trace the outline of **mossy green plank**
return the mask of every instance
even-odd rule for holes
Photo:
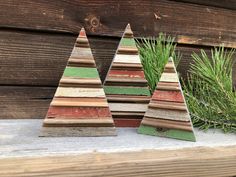
[[[148,88],[136,87],[128,87],[112,86],[104,86],[104,90],[106,94],[114,94],[129,95],[145,95],[150,96],[150,92]]]
[[[137,46],[135,44],[135,40],[132,38],[122,38],[120,42],[120,46]]]
[[[88,78],[99,78],[98,72],[96,68],[79,67],[66,67],[64,72],[63,75],[65,77],[73,77]]]
[[[194,133],[192,132],[181,130],[174,129],[158,130],[158,128],[150,126],[143,125],[140,125],[139,129],[138,127],[138,133],[143,134],[155,136],[165,137],[177,139],[191,141],[195,142],[196,140]]]

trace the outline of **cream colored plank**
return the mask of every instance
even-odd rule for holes
[[[163,73],[161,76],[160,81],[165,82],[179,82],[179,79],[176,73]]]
[[[148,104],[144,104],[130,103],[109,103],[110,110],[113,111],[129,112],[146,112]]]
[[[55,94],[56,97],[105,97],[105,94],[103,89],[97,88],[80,88],[64,87],[58,87]]]
[[[139,56],[140,55],[131,55],[117,54],[115,57],[114,62],[117,63],[141,63]]]

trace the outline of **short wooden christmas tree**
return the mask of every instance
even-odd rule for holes
[[[116,126],[121,127],[138,127],[147,109],[147,106],[150,100],[150,94],[147,82],[145,78],[143,69],[136,45],[134,40],[133,33],[131,29],[129,23],[125,30],[122,38],[118,47],[116,54],[109,70],[104,84],[104,88],[109,104]]]
[[[116,135],[114,124],[101,82],[91,50],[89,44],[86,34],[84,29],[81,29],[80,33],[77,39],[70,57],[53,99],[51,103],[45,119],[43,122],[43,127],[40,136],[105,136]]]
[[[184,140],[195,141],[195,138],[191,121],[189,114],[182,91],[179,81],[178,76],[171,57],[165,67],[164,71],[162,75],[150,102],[148,106],[148,109],[144,116],[144,117],[138,130],[139,133],[157,136],[162,136],[172,138],[180,139]]]

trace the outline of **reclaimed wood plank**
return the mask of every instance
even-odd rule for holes
[[[145,76],[144,77],[144,72],[142,71],[137,71],[121,70],[112,70],[108,73],[108,77],[119,77],[120,79],[120,77],[124,78],[122,77],[127,78],[144,78]]]
[[[67,136],[74,137],[91,137],[110,136],[116,136],[115,127],[43,127],[40,134],[40,137],[63,137]]]
[[[55,97],[52,101],[50,105],[53,106],[67,106],[71,107],[72,106],[91,107],[108,107],[108,104],[105,98],[70,98],[72,97],[68,98]]]
[[[110,111],[108,107],[70,107],[58,107],[53,106],[51,107],[50,107],[47,114],[47,118],[67,119],[75,119],[79,117],[80,117],[80,119],[92,118],[97,119],[97,118],[106,119],[110,117],[111,115]]]
[[[146,112],[147,108],[147,104],[135,103],[109,103],[110,110],[113,112],[113,111],[128,112]]]
[[[57,97],[105,97],[105,94],[103,89],[101,88],[80,88],[64,87],[58,87],[56,92],[55,95]]]
[[[179,79],[176,73],[165,73],[165,72],[161,75],[160,82],[179,82]]]
[[[141,61],[138,55],[134,55],[120,54],[116,54],[116,55],[113,62],[118,63],[141,63]]]
[[[128,87],[112,86],[104,86],[104,90],[107,95],[112,94],[129,95],[145,95],[150,96],[150,92],[148,88],[146,87]]]
[[[176,110],[183,111],[187,111],[187,108],[185,103],[168,102],[164,101],[153,101],[153,98],[152,101],[149,103],[148,107],[152,108],[156,109],[154,108],[166,109],[167,111],[170,110]]]
[[[80,67],[71,67],[67,66],[64,71],[63,76],[64,77],[72,77],[87,78],[99,78],[99,76],[98,72],[96,68],[92,68]]]
[[[142,121],[142,125],[145,125],[154,127],[158,128],[159,126],[159,128],[174,129],[188,131],[192,132],[192,127],[190,122],[186,122],[182,123],[178,121],[172,121],[160,119],[156,119],[145,117],[146,118]]]
[[[55,87],[39,87],[19,86],[1,86],[0,89],[0,96],[1,100],[0,105],[1,112],[0,113],[0,119],[41,119],[45,117],[49,105],[56,89]]]
[[[67,119],[69,118],[63,119],[53,119],[45,118],[43,122],[43,127],[112,127],[114,124],[113,120],[108,118],[107,119],[103,118],[105,119],[98,118],[100,119]]]
[[[169,149],[147,150],[140,152],[141,151],[117,152],[108,153],[106,152],[96,152],[76,155],[74,154],[67,154],[62,156],[56,154],[48,156],[36,157],[9,157],[0,159],[0,163],[5,165],[0,165],[1,177],[14,177],[29,176],[33,177],[44,176],[56,176],[60,177],[69,175],[73,177],[104,176],[112,176],[116,177],[125,176],[141,176],[152,177],[156,176],[165,177],[186,177],[190,174],[193,176],[212,176],[216,177],[229,176],[234,176],[236,172],[235,166],[236,166],[236,146],[219,146],[217,147],[192,147],[177,149]]]
[[[115,126],[118,127],[128,127],[126,126],[131,127],[139,127],[141,120],[142,119],[133,119],[121,118],[118,118],[114,119]]]
[[[5,27],[12,27],[52,31],[56,31],[72,33],[78,33],[80,28],[84,25],[89,34],[95,35],[116,36],[120,37],[124,27],[128,22],[132,21],[132,26],[134,26],[134,34],[139,37],[154,36],[160,32],[171,34],[176,36],[176,41],[180,43],[191,44],[218,46],[223,43],[228,47],[235,47],[235,29],[234,20],[236,15],[235,11],[221,8],[217,8],[209,6],[165,0],[151,1],[132,1],[128,4],[124,1],[102,1],[98,3],[95,1],[75,0],[71,2],[64,1],[59,3],[53,2],[47,3],[43,2],[33,3],[35,1],[29,0],[23,0],[22,4],[16,3],[12,0],[8,0],[1,3],[0,26]],[[31,9],[38,9],[41,13],[32,12]],[[12,18],[4,18],[6,14]],[[203,20],[194,20],[196,17]]]
[[[171,138],[179,139],[182,140],[191,141],[195,142],[196,140],[196,139],[193,132],[192,131],[180,130],[176,129],[160,128],[153,127],[155,126],[143,125],[141,124],[138,130],[139,133],[143,133],[148,135],[164,137]]]
[[[161,101],[165,101],[178,102],[183,103],[184,101],[181,91],[172,91],[160,90],[156,90],[153,94],[152,99],[154,100]]]
[[[157,109],[149,108],[146,112],[145,116],[156,118],[166,119],[171,120],[188,121],[190,120],[190,118],[188,113],[186,110],[185,112],[183,111],[172,110],[168,111],[161,109]]]

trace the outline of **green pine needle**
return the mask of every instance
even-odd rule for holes
[[[159,80],[164,69],[164,67],[167,62],[169,57],[173,57],[174,60],[176,65],[177,65],[180,60],[181,55],[179,53],[177,54],[175,53],[175,49],[176,45],[173,43],[175,39],[162,33],[160,33],[158,38],[142,38],[141,41],[136,40],[137,45],[138,47],[141,60],[144,70],[145,76],[148,82],[151,93],[153,93],[156,87],[156,84]]]
[[[225,132],[236,132],[236,94],[233,90],[232,72],[233,60],[232,55],[233,57],[234,50],[226,52],[224,48],[225,47],[215,48],[215,49],[211,51],[211,58],[208,57],[204,50],[201,50],[201,55],[198,55],[194,52],[192,56],[194,61],[190,66],[189,74],[186,83],[183,82],[184,93],[194,126],[196,126],[202,129],[206,130],[210,128],[217,128],[221,129]]]

